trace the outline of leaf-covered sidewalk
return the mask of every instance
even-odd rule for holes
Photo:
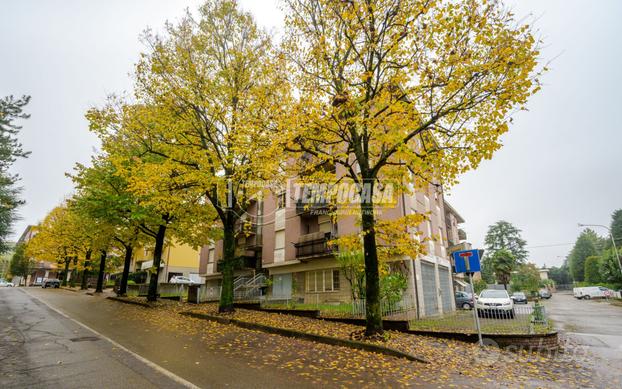
[[[447,377],[450,372],[491,383],[496,382],[512,386],[520,385],[549,387],[553,386],[566,387],[588,386],[593,380],[590,370],[586,368],[586,362],[582,356],[571,357],[566,354],[558,354],[554,358],[527,352],[516,353],[489,347],[482,349],[477,345],[462,342],[415,335],[392,331],[387,331],[388,338],[386,342],[374,342],[422,357],[430,361],[432,365],[414,364],[413,369],[435,370],[440,378]],[[222,316],[278,328],[289,329],[320,335],[349,339],[351,334],[363,328],[359,326],[277,313],[270,313],[244,309],[236,309],[235,313]],[[217,315],[217,304],[203,304],[195,307],[189,304],[189,311]]]
[[[593,374],[593,358],[583,353],[575,354],[572,345],[567,345],[565,352],[551,357],[526,352],[516,353],[489,347],[481,349],[476,345],[462,342],[388,331],[388,339],[383,345],[425,358],[432,363],[426,364],[369,352],[264,333],[186,316],[179,313],[191,312],[218,316],[216,304],[190,304],[160,300],[149,308],[132,305],[117,304],[122,313],[120,318],[129,316],[186,334],[200,337],[207,347],[216,348],[225,355],[239,359],[252,368],[260,366],[293,372],[304,381],[319,385],[346,387],[515,387],[554,388],[619,387]],[[219,315],[226,318],[315,334],[349,339],[351,333],[362,330],[360,326],[275,313],[270,313],[237,308],[233,314]],[[144,298],[129,298],[127,300],[145,302]]]

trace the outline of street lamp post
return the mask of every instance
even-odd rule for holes
[[[580,227],[601,227],[606,229],[609,233],[617,260],[619,265],[620,271],[622,274],[622,264],[616,245],[615,240],[612,234],[612,232],[610,228],[604,225],[594,224],[586,224],[578,223],[579,228]]]

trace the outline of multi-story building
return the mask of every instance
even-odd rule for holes
[[[467,250],[471,250],[471,244],[466,241],[466,235],[463,230],[459,229],[459,225],[465,221],[462,217],[449,203],[445,201],[444,206],[446,227],[448,239],[448,253],[453,266],[453,258],[451,258],[451,254],[457,251]],[[464,273],[454,273],[454,288],[457,290],[471,292],[468,280]]]
[[[57,263],[49,261],[38,260],[34,259],[35,263],[31,272],[26,278],[25,283],[28,286],[39,286],[45,279],[52,278],[56,278],[58,275]],[[16,244],[24,244],[31,240],[35,236],[37,232],[33,225],[28,225],[18,240]],[[17,284],[21,284],[22,280],[16,280],[12,281]]]
[[[292,299],[307,303],[337,303],[351,300],[351,290],[350,285],[334,256],[333,249],[327,242],[336,237],[360,232],[355,216],[342,216],[333,221],[329,215],[319,211],[326,205],[301,204],[294,191],[288,190],[252,203],[239,226],[240,233],[244,229],[245,234],[237,234],[238,261],[235,272],[236,276],[252,275],[258,272],[266,272],[271,280],[270,295],[280,299]],[[401,271],[409,281],[404,294],[416,302],[417,313],[421,316],[433,315],[455,310],[452,264],[449,258],[449,248],[459,242],[458,224],[465,220],[444,201],[442,191],[437,186],[431,185],[424,191],[419,191],[411,196],[401,195],[394,206],[382,208],[378,218],[390,220],[414,213],[429,213],[429,219],[417,228],[423,238],[431,238],[427,242],[427,253],[417,258],[396,257],[390,263],[391,271]],[[221,280],[222,241],[203,247],[201,251],[200,274],[205,277],[208,287],[217,288]]]

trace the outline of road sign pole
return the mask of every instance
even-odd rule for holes
[[[453,253],[455,269],[456,273],[467,273],[469,277],[469,280],[473,297],[473,310],[474,320],[478,335],[479,345],[483,347],[483,342],[477,306],[475,299],[475,292],[472,275],[474,271],[480,271],[480,259],[483,254],[483,250],[465,250],[461,251],[457,251]]]
[[[469,276],[469,282],[470,282],[473,299],[474,304],[473,305],[473,312],[476,328],[478,335],[479,345],[483,347],[483,342],[480,324],[479,317],[477,309],[477,304],[475,300],[475,291],[473,283],[472,274],[470,271],[470,266],[469,259],[468,256],[465,260],[465,264],[467,272]]]

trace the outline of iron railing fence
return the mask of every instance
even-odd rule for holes
[[[402,320],[411,320],[415,318],[417,306],[413,297],[409,294],[405,294],[398,300],[389,300],[383,299],[380,304],[381,308],[381,312],[383,319]],[[358,299],[353,301],[352,302],[352,317],[363,318],[366,316],[366,299]]]
[[[489,306],[484,309],[478,309],[478,316],[482,333],[487,334],[525,334],[546,333],[551,330],[545,307],[540,304],[529,303],[525,305],[514,304],[513,307]],[[457,311],[437,316],[423,317],[419,319],[410,321],[410,328],[416,330],[438,332],[477,333],[473,310],[458,309]]]

